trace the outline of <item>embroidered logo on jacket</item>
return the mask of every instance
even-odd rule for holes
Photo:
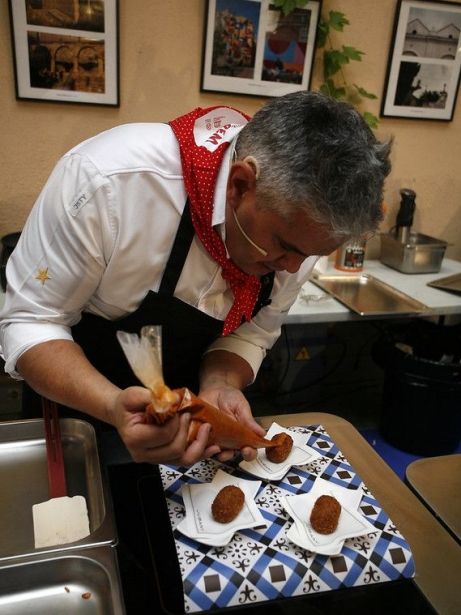
[[[48,280],[52,278],[48,275],[48,267],[44,268],[39,268],[35,277],[36,280],[40,281],[43,286],[47,280]]]
[[[216,108],[205,115],[198,118],[195,122],[193,131],[195,143],[199,146],[204,146],[209,152],[214,152],[222,142],[231,142],[234,137],[247,122],[247,119],[241,114],[233,109],[223,108]]]

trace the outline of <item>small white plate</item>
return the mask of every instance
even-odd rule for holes
[[[357,490],[349,490],[321,479],[317,479],[309,493],[293,496],[286,496],[281,499],[282,504],[294,521],[287,533],[287,537],[297,545],[310,551],[327,555],[339,555],[346,539],[360,536],[376,531],[376,528],[357,510],[361,500],[361,492]],[[310,514],[315,502],[320,495],[330,495],[336,498],[341,504],[341,512],[337,529],[333,533],[326,535],[316,532],[312,527],[309,521]]]
[[[184,486],[181,491],[186,511],[186,515],[176,528],[183,534],[200,542],[212,546],[224,546],[229,543],[236,531],[243,529],[267,524],[256,505],[254,499],[262,482],[242,479],[228,474],[219,469],[211,482]],[[232,522],[224,524],[215,521],[212,516],[211,509],[212,502],[220,490],[227,485],[235,485],[241,488],[245,495],[245,502],[242,510]]]
[[[268,460],[266,456],[266,449],[258,449],[257,455],[256,459],[250,462],[246,461],[241,461],[239,465],[241,469],[251,474],[267,480],[281,480],[292,466],[299,466],[307,464],[322,457],[322,455],[314,449],[305,444],[306,435],[301,433],[296,433],[286,429],[274,422],[269,429],[266,435],[266,439],[271,439],[275,434],[283,432],[291,436],[293,440],[293,447],[291,452],[287,459],[281,463],[274,463]]]

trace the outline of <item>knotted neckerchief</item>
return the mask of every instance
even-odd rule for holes
[[[215,185],[225,151],[234,137],[248,120],[248,116],[230,107],[198,108],[187,114],[171,121],[170,125],[179,143],[185,186],[189,199],[194,230],[210,256],[219,264],[222,270],[222,276],[228,283],[234,296],[234,302],[224,322],[223,335],[229,334],[241,324],[243,318],[250,320],[261,286],[259,279],[255,276],[244,273],[227,257],[225,245],[217,231],[212,226],[212,219]]]

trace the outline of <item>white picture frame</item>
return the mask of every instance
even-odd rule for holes
[[[11,32],[15,76],[16,98],[40,101],[119,106],[118,9],[118,0],[89,0],[85,2],[66,2],[56,9],[56,3],[49,0],[9,0]]]
[[[208,91],[269,97],[278,96],[297,91],[309,89],[316,43],[317,32],[322,0],[310,0],[305,8],[296,9],[286,16],[268,0],[207,0],[205,19],[205,36],[202,66],[201,91]]]
[[[382,102],[381,117],[395,117],[411,119],[425,119],[445,121],[452,121],[460,82],[461,52],[461,5],[443,0],[399,0],[396,10],[393,35]]]

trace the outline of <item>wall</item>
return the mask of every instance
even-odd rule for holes
[[[68,149],[87,137],[117,124],[138,121],[166,121],[195,107],[222,103],[232,105],[252,114],[265,102],[263,98],[199,92],[205,0],[120,0],[120,108],[16,100],[7,1],[0,2],[0,235],[20,230],[39,191],[58,158]],[[394,136],[393,171],[388,179],[385,200],[389,207],[383,230],[393,225],[398,207],[400,187],[410,187],[417,192],[417,210],[414,226],[416,230],[449,241],[448,256],[461,260],[461,98],[460,94],[452,122],[445,122],[382,118],[377,133],[380,137]],[[381,97],[397,0],[323,0],[323,11],[333,9],[345,12],[351,24],[337,40],[366,52],[362,62],[350,64],[346,69],[349,82],[358,84]],[[319,58],[316,58],[312,88],[318,86],[320,74]],[[380,99],[367,102],[366,108],[378,116]],[[373,239],[368,256],[375,256],[379,247],[378,239]]]

